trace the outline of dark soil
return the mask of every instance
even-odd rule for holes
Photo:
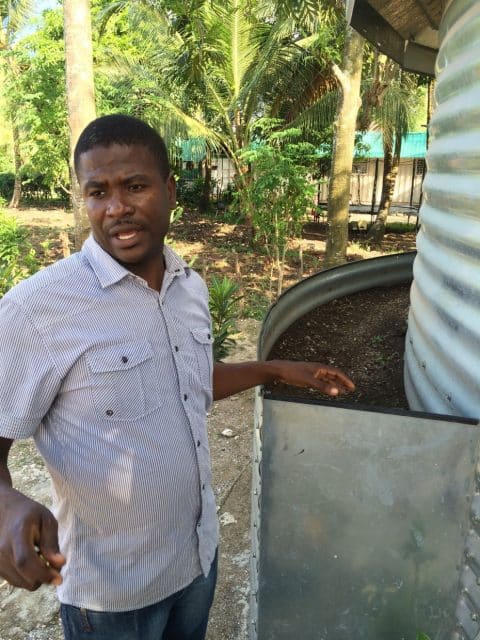
[[[292,324],[278,340],[269,355],[269,359],[278,358],[298,360],[318,361],[338,367],[349,375],[356,384],[356,391],[339,401],[377,407],[409,409],[403,386],[403,355],[409,303],[409,283],[392,287],[371,289],[334,300],[313,310]],[[273,395],[326,400],[318,392],[277,383],[268,389]]]

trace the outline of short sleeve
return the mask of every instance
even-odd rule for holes
[[[11,439],[26,438],[33,435],[54,401],[61,384],[61,378],[39,332],[35,327],[31,320],[15,302],[4,297],[0,302],[0,436]]]

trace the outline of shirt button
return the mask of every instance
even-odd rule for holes
[[[121,360],[123,363],[127,363],[128,361],[128,357],[126,356],[122,356]]]
[[[185,393],[183,397],[183,398],[185,402],[188,398],[187,393],[186,395]]]
[[[202,484],[202,490],[205,490],[205,484]]]
[[[106,413],[107,416],[112,416],[114,412],[112,411],[114,410],[108,409],[107,409],[105,413]]]
[[[177,353],[179,351],[179,347],[176,345],[175,344],[174,349]]]
[[[197,440],[197,447],[200,447],[201,443],[200,440]]]
[[[208,339],[211,339],[211,335],[210,332],[208,335]]]

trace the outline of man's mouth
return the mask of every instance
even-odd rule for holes
[[[127,243],[135,240],[138,236],[142,229],[139,225],[135,224],[122,224],[113,226],[108,232],[111,238],[112,238],[123,243]]]
[[[135,230],[131,230],[133,231],[128,231],[122,232],[115,234],[118,239],[121,240],[129,240],[133,238],[137,235],[137,231]]]

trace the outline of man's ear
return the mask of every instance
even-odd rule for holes
[[[167,179],[167,189],[170,209],[174,209],[177,205],[176,196],[176,183],[175,178],[172,171]]]

